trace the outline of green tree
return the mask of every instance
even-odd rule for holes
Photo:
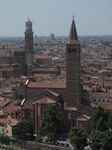
[[[70,142],[73,146],[75,148],[76,147],[81,150],[82,149],[84,148],[82,147],[87,145],[87,135],[81,127],[74,127],[72,128],[71,129],[69,133],[69,138]]]
[[[90,138],[90,146],[92,150],[112,150],[112,142],[111,144],[112,140],[112,132],[108,130],[104,132],[97,130],[95,130],[91,133]]]
[[[91,123],[92,127],[93,130],[97,130],[104,131],[108,129],[109,129],[109,115],[110,115],[109,111],[104,109],[103,107],[99,106],[98,106],[94,112],[94,114],[93,114]]]
[[[109,126],[111,129],[112,131],[112,113],[110,116]]]
[[[38,142],[42,142],[43,138],[42,140],[42,134],[40,129],[39,128],[38,133],[36,137],[36,141]]]
[[[18,122],[16,126],[12,127],[12,130],[13,134],[17,135],[18,136],[22,136],[25,140],[26,136],[29,136],[30,135],[32,140],[33,136],[33,125],[32,121],[28,120],[23,120],[19,122],[19,124]]]
[[[61,113],[56,105],[57,104],[48,104],[47,107],[47,109],[42,112],[42,116],[41,125],[42,130],[46,130],[44,131],[49,132],[55,133],[59,130],[61,121]]]
[[[102,146],[102,150],[112,150],[112,131],[108,131],[110,130],[106,131],[105,131],[104,135],[104,139],[105,139]]]
[[[54,141],[55,139],[55,133],[48,133],[47,136],[47,140],[45,141]]]
[[[4,144],[9,145],[10,141],[10,138],[6,135],[0,135],[0,143]]]
[[[104,141],[104,132],[102,132],[98,130],[95,130],[91,133],[90,138],[90,146],[92,150],[100,150],[102,147],[102,145]]]

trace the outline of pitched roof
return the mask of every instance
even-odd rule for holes
[[[55,92],[50,90],[49,90],[46,88],[45,90],[37,95],[37,97],[42,94],[46,92],[46,91],[50,93],[56,97],[60,96],[61,95]]]
[[[74,20],[73,18],[70,31],[69,36],[69,41],[74,40],[78,41],[78,38],[75,24]]]
[[[53,104],[58,102],[54,100],[53,100],[48,97],[45,97],[43,98],[39,100],[38,100],[34,103],[33,104],[37,103],[40,104],[45,104],[52,103]]]
[[[91,117],[87,115],[84,114],[82,115],[78,117],[77,116],[77,120],[82,121],[89,121],[87,120],[91,119]]]
[[[8,105],[4,108],[4,112],[10,114],[15,111],[21,110],[20,109],[20,104],[19,106],[20,101],[18,100],[16,100],[14,101]]]
[[[64,107],[64,110],[71,111],[76,111],[78,109],[75,107],[66,107],[68,106]]]
[[[98,107],[99,104],[101,106],[105,109],[107,109],[112,111],[112,102],[96,102],[92,103],[93,108],[94,107]],[[94,105],[94,106],[93,107],[93,105]]]
[[[2,118],[1,120],[0,118],[0,123],[5,124],[7,123],[11,126],[15,126],[19,121],[16,120],[18,119],[8,118]]]

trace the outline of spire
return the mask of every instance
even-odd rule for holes
[[[75,40],[79,40],[78,39],[76,28],[74,19],[74,15],[73,14],[73,18],[70,31],[69,37],[69,41]]]

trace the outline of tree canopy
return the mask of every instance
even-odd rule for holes
[[[86,146],[87,142],[87,135],[81,127],[75,127],[71,128],[71,129],[69,133],[69,138],[70,142],[73,146],[75,148],[76,147],[81,150],[82,148],[83,150],[83,146]]]
[[[104,109],[103,107],[99,106],[98,106],[94,112],[93,117],[92,115],[92,120],[91,124],[92,126],[92,130],[97,130],[104,131],[109,129],[109,118],[110,114],[109,111]]]
[[[46,130],[48,132],[56,133],[59,129],[60,128],[61,118],[61,113],[57,106],[55,105],[57,104],[48,104],[47,107],[47,109],[42,112],[42,116],[41,125],[42,130]]]
[[[108,131],[103,132],[98,130],[95,130],[91,133],[90,138],[90,146],[92,150],[101,150],[99,149],[104,150],[111,150],[112,148],[112,142],[111,144],[112,140],[112,131],[106,130]]]
[[[10,138],[6,135],[4,135],[0,134],[0,143],[8,145],[10,144]]]
[[[12,127],[12,130],[13,134],[17,135],[18,136],[23,136],[24,140],[25,139],[27,135],[31,135],[31,139],[33,135],[33,125],[32,121],[28,120],[23,120],[19,122],[19,124],[18,122],[16,126]]]

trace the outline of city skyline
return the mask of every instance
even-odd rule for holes
[[[55,36],[68,36],[69,32],[69,28],[71,24],[70,24],[73,17],[73,12],[75,16],[75,21],[78,34],[79,35],[83,36],[84,35],[112,35],[111,25],[112,23],[112,11],[111,7],[112,5],[112,1],[108,0],[108,2],[104,0],[95,1],[85,0],[86,1],[72,0],[68,1],[68,0],[55,1],[49,0],[45,1],[45,0],[42,1],[38,0],[33,0],[33,2],[29,0],[25,0],[23,1],[21,0],[17,1],[13,0],[9,1],[3,0],[0,3],[0,16],[1,20],[0,25],[0,36],[24,36],[25,28],[25,23],[28,19],[29,17],[33,24],[33,29],[34,35],[41,36],[51,36],[49,35],[54,32]]]

